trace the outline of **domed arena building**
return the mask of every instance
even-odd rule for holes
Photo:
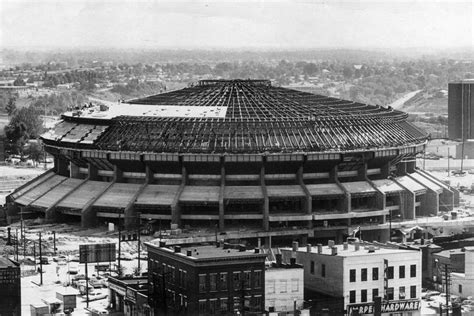
[[[177,227],[188,230],[206,229],[242,239],[259,238],[271,239],[296,238],[334,239],[339,243],[360,225],[365,240],[387,241],[389,216],[407,220],[451,210],[457,195],[456,191],[427,173],[416,168],[415,156],[423,151],[429,135],[407,121],[407,114],[393,109],[359,103],[273,86],[266,80],[203,80],[187,88],[132,100],[107,107],[102,105],[64,113],[56,126],[42,136],[46,151],[54,157],[54,168],[14,191],[7,199],[11,206],[44,214],[46,219],[59,221],[77,219],[85,226],[120,220],[131,226],[138,213],[145,220],[159,220],[163,227]]]

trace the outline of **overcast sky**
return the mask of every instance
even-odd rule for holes
[[[437,48],[473,46],[473,19],[474,1],[392,0],[368,1],[364,0],[340,1],[335,0],[321,1],[192,1],[140,1],[86,0],[80,1],[0,0],[0,47],[52,47],[74,48],[79,47],[194,48],[276,48],[286,49],[307,48],[388,48],[433,47]]]

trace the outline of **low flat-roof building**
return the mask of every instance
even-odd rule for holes
[[[0,257],[0,315],[13,316],[17,316],[21,315],[21,288],[20,269],[20,265],[16,262],[5,257]]]
[[[382,296],[382,315],[390,315],[387,313],[401,313],[399,315],[419,315],[421,288],[421,252],[416,250],[403,250],[356,243],[352,244],[335,245],[331,240],[328,246],[319,245],[315,247],[310,246],[299,248],[295,242],[292,249],[281,249],[285,261],[296,257],[296,262],[304,266],[304,288],[309,293],[315,293],[313,298],[306,295],[306,299],[315,299],[319,294],[339,300],[334,305],[326,307],[338,314],[352,315],[355,310],[364,311],[361,315],[374,310],[374,298]]]
[[[223,247],[213,246],[204,246],[184,247],[176,246],[172,249],[165,247],[164,244],[158,245],[151,243],[146,243],[148,250],[148,262],[150,303],[156,314],[167,312],[182,315],[233,315],[237,312],[263,312],[265,295],[264,290],[264,279],[266,254],[259,253],[258,249],[253,252],[245,251],[242,245],[239,249],[230,249],[227,243]]]
[[[125,315],[143,316],[151,314],[150,306],[148,304],[148,277],[130,278],[120,278],[108,277],[109,289],[109,301],[112,309]]]
[[[271,266],[267,266],[265,273],[265,310],[271,315],[280,315],[280,313],[291,312],[292,314],[296,310],[300,310],[303,308],[304,298],[304,271],[302,266],[293,261],[288,264],[282,263],[281,254],[276,254],[276,261]]]

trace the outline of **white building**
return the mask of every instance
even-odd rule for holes
[[[295,264],[282,264],[281,259],[281,255],[277,255],[277,262],[268,267],[265,272],[265,310],[270,312],[270,315],[277,312],[279,316],[283,312],[288,312],[293,313],[295,309],[299,310],[303,308],[304,296],[304,271],[301,265]]]
[[[465,266],[464,273],[451,273],[451,293],[462,297],[474,296],[474,247],[465,247]]]
[[[291,257],[296,258],[296,262],[304,266],[304,286],[306,291],[332,297],[340,300],[339,305],[346,311],[346,315],[352,315],[354,310],[359,310],[361,314],[374,314],[374,297],[382,297],[382,315],[419,315],[422,277],[421,264],[422,252],[415,250],[405,250],[390,248],[383,248],[376,246],[356,243],[352,244],[336,245],[331,240],[328,246],[319,245],[315,247],[309,246],[301,248],[294,244],[292,249],[283,249],[282,253],[285,261]]]

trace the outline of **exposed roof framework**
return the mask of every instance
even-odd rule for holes
[[[239,153],[333,151],[342,151],[403,146],[422,143],[428,135],[407,121],[407,113],[378,106],[374,106],[273,86],[266,80],[203,80],[192,87],[128,101],[131,107],[135,104],[169,106],[222,107],[226,108],[225,117],[167,117],[145,116],[118,116],[109,121],[110,126],[99,135],[90,131],[101,130],[93,125],[88,129],[87,143],[80,139],[79,144],[106,150],[120,150],[150,152]],[[68,137],[54,136],[63,142],[73,138],[69,135],[80,136],[79,132],[69,133]],[[76,124],[80,124],[81,120],[75,120]],[[73,131],[82,129],[75,127]]]

